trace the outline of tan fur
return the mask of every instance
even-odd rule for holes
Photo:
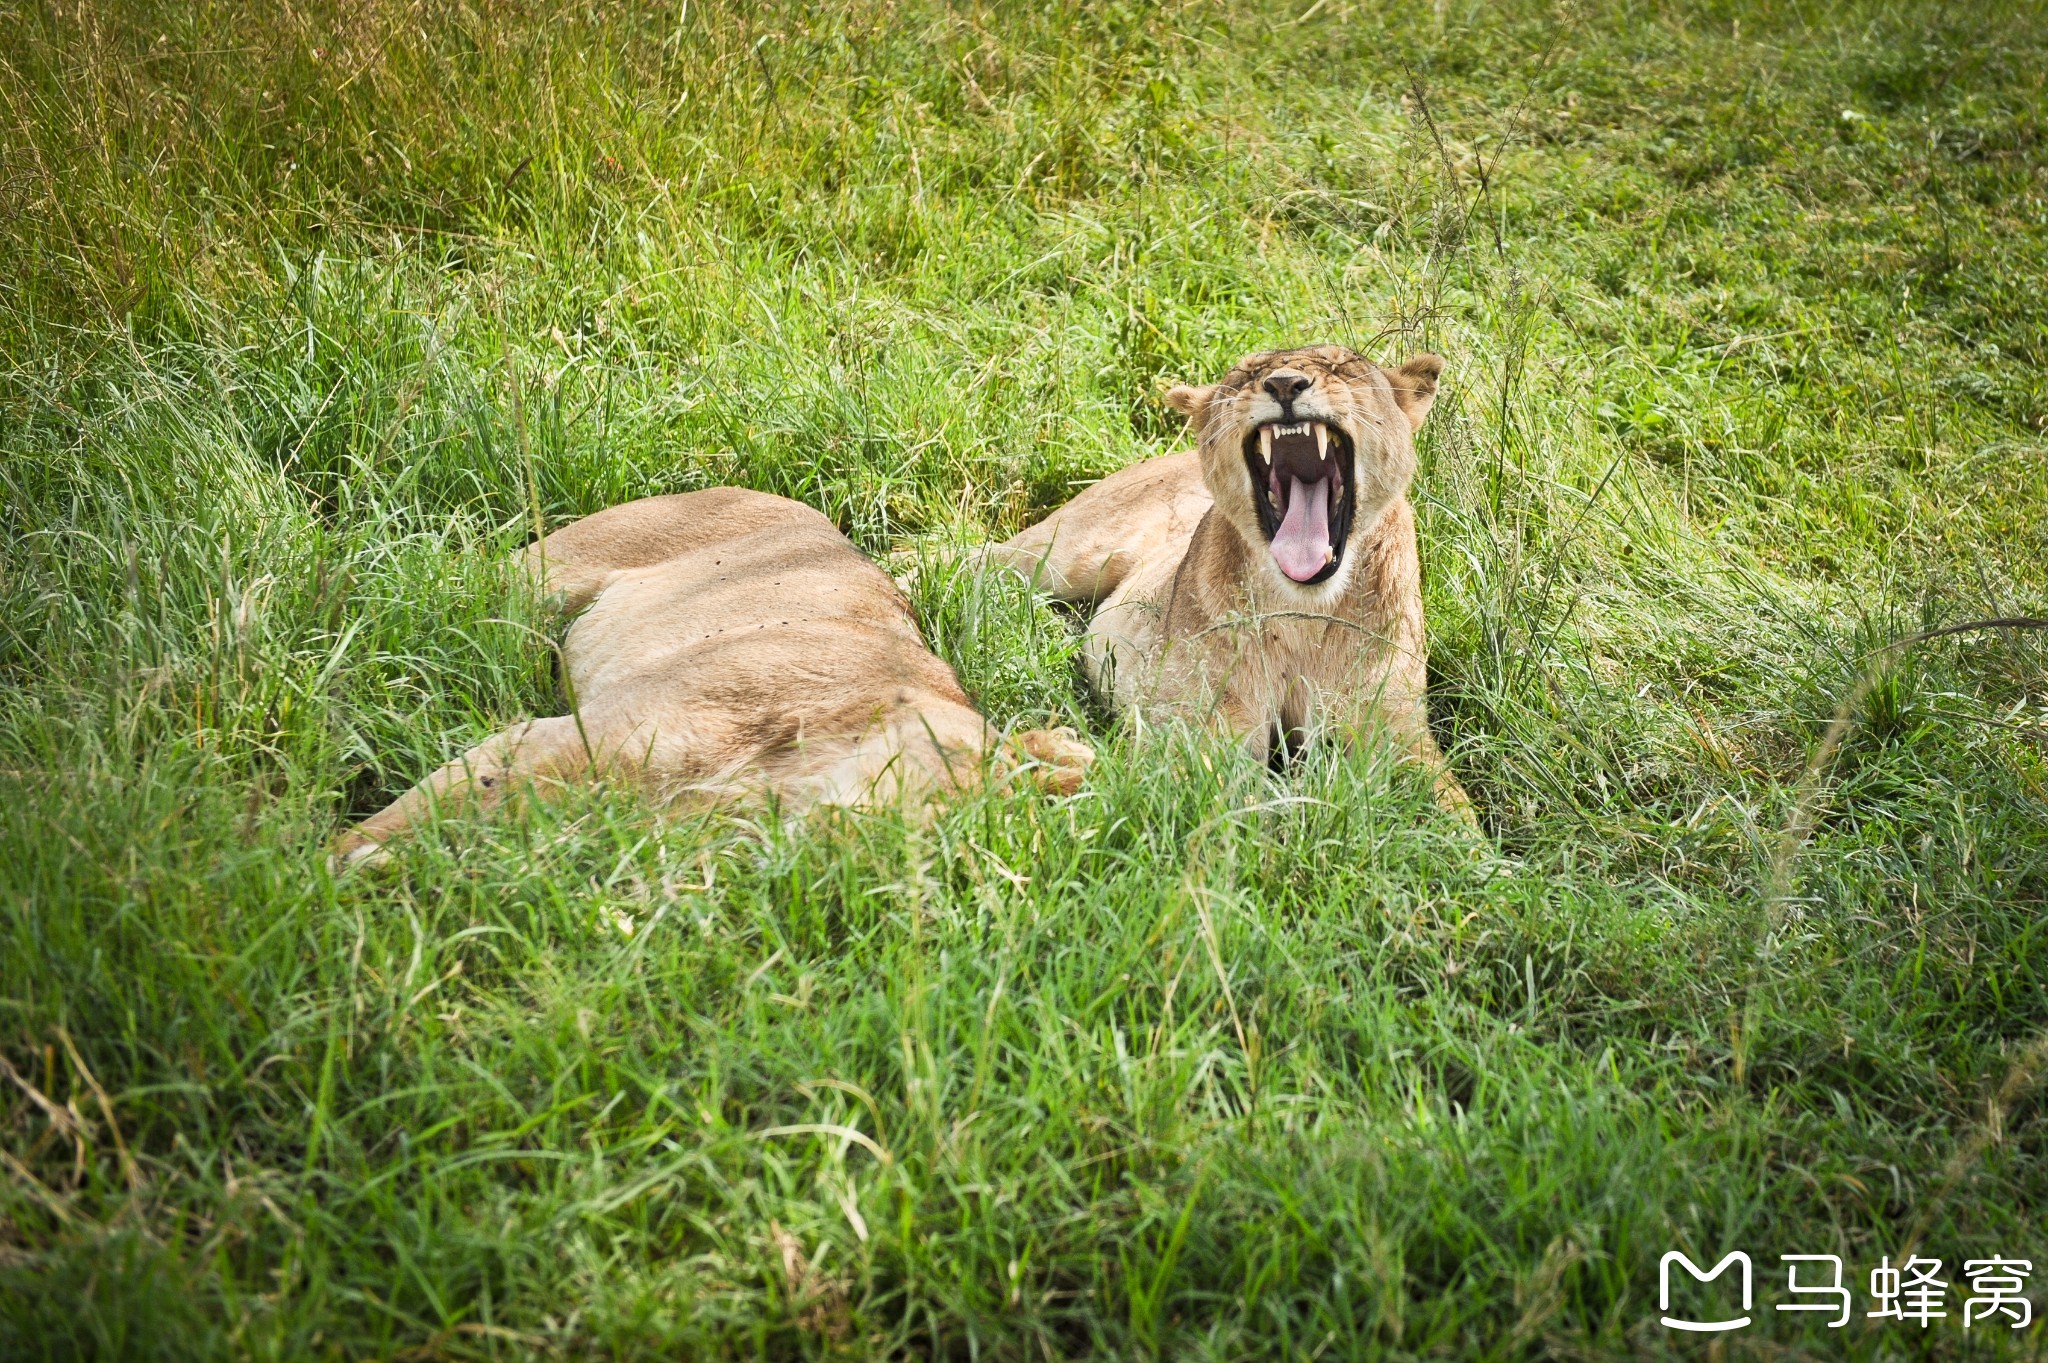
[[[1441,803],[1470,819],[1469,802],[1440,755],[1427,723],[1425,641],[1414,517],[1405,495],[1415,471],[1413,436],[1433,402],[1442,360],[1426,354],[1388,371],[1339,346],[1247,356],[1216,386],[1174,389],[1167,400],[1190,417],[1199,447],[1129,467],[1092,486],[1051,516],[987,553],[1062,600],[1095,605],[1082,657],[1091,682],[1105,701],[1140,718],[1174,717],[1236,734],[1262,755],[1283,736],[1333,734],[1348,742],[1385,741],[1428,767]],[[1261,385],[1278,370],[1309,379],[1293,410],[1338,426],[1354,445],[1353,514],[1333,576],[1309,586],[1291,580],[1274,565],[1242,443],[1261,423],[1280,420],[1281,406]]]
[[[1044,784],[1071,791],[1093,754],[1064,730],[1016,735],[1007,753],[996,752],[998,737],[969,702],[951,668],[924,646],[902,592],[819,513],[791,500],[741,489],[723,488],[622,504],[566,526],[524,551],[523,569],[575,619],[562,648],[571,715],[516,724],[443,767],[337,843],[337,856],[359,860],[435,808],[492,807],[518,786],[607,775],[629,776],[663,800],[698,804],[772,792],[792,813],[817,805],[896,806],[917,814],[930,798],[983,780],[987,763],[1033,763]]]

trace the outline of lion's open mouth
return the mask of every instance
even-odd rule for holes
[[[1292,581],[1306,585],[1321,582],[1337,571],[1352,514],[1353,446],[1341,428],[1317,419],[1261,424],[1246,435],[1242,451],[1253,485],[1261,526],[1276,565]]]

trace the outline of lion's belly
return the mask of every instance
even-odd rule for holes
[[[716,549],[614,574],[570,630],[563,645],[567,677],[579,705],[632,699],[639,709],[661,697],[681,703],[714,702],[719,708],[740,712],[809,710],[822,703],[842,705],[865,691],[883,693],[900,684],[925,684],[925,650],[886,577],[850,551],[797,562],[727,543]]]

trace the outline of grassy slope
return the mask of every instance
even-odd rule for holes
[[[2046,1023],[2042,645],[2026,634],[1962,635],[1881,666],[1805,816],[1794,805],[1803,763],[1874,645],[1920,626],[2038,608],[2048,588],[2042,14],[2033,6],[1704,5],[953,8],[911,3],[534,11],[498,3],[56,6],[0,0],[0,351],[0,1056],[0,1354],[61,1357],[945,1354],[966,1357],[1624,1353],[1654,1349],[1657,1256],[1757,1255],[1764,1316],[1735,1352],[1799,1342],[1802,1319],[1770,1312],[1778,1253],[1840,1252],[1859,1277],[1911,1237],[1946,1260],[2045,1251],[2048,1134],[2024,1051]],[[1313,339],[1452,357],[1420,480],[1439,725],[1498,848],[1475,857],[1398,773],[1326,760],[1283,781],[1170,735],[1141,748],[1101,724],[1072,683],[1064,624],[1000,584],[921,574],[925,623],[1000,722],[1059,712],[1096,729],[1105,758],[1078,799],[969,802],[925,832],[874,821],[664,823],[617,791],[424,836],[388,876],[327,877],[320,844],[465,740],[553,704],[547,624],[496,566],[530,531],[635,495],[738,481],[804,498],[898,561],[1025,523],[1087,480],[1179,438],[1156,392],[1254,347]],[[1805,1342],[1828,1352],[1963,1348],[1956,1317],[1924,1333],[1866,1324]]]

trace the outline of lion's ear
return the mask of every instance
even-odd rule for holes
[[[1166,402],[1199,426],[1215,391],[1214,385],[1194,386],[1181,385],[1172,388],[1165,395]]]
[[[1397,402],[1408,419],[1412,430],[1419,430],[1434,402],[1438,388],[1438,380],[1446,362],[1438,355],[1426,353],[1408,359],[1397,369],[1385,371]]]

